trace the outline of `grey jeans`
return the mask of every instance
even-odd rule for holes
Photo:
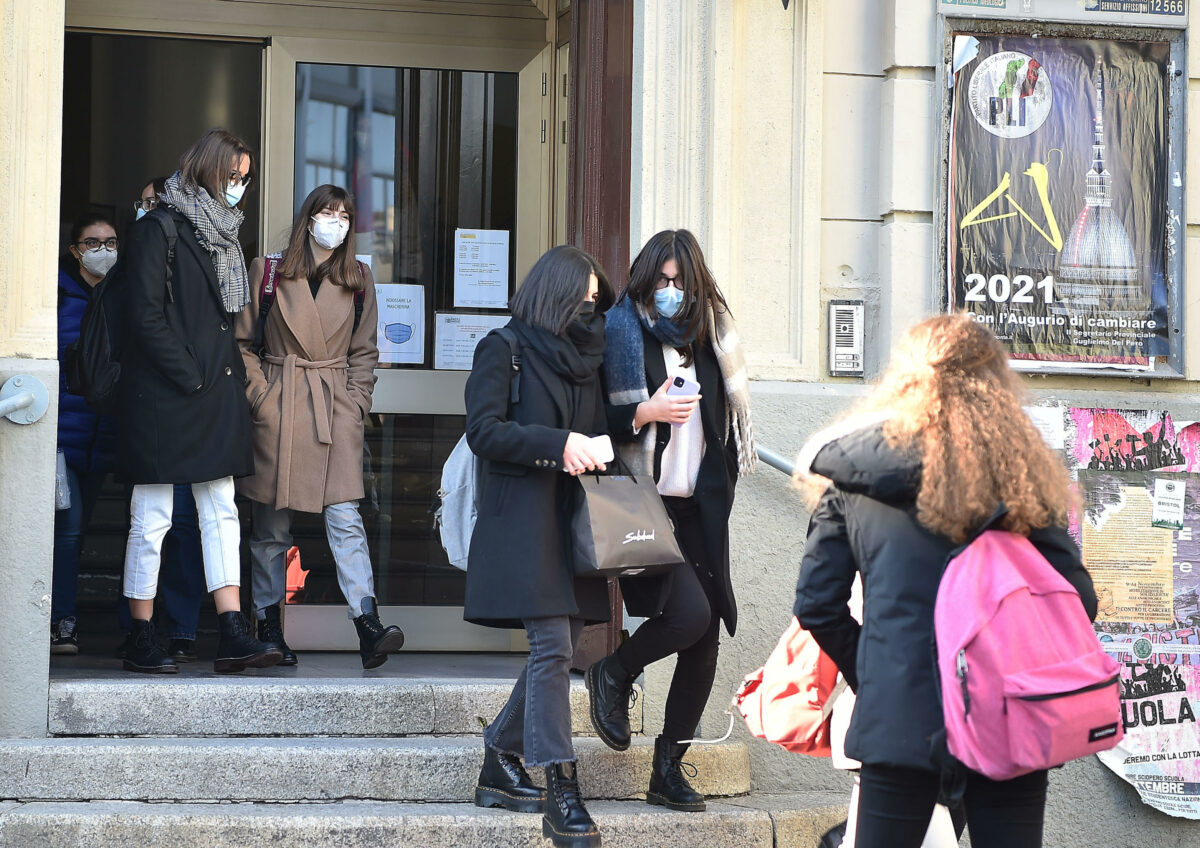
[[[282,603],[286,592],[286,555],[293,542],[290,531],[292,511],[288,509],[277,510],[271,505],[252,501],[252,529],[250,543],[254,608],[259,619],[264,619],[266,607]],[[348,616],[352,619],[362,614],[362,600],[374,596],[372,568],[365,530],[356,501],[327,505],[323,511],[327,539],[335,561],[338,583],[349,606]]]
[[[515,684],[507,702],[484,734],[485,744],[492,749],[524,758],[526,767],[533,768],[575,761],[572,740],[569,669],[574,650],[584,625],[583,620],[564,616],[523,620],[531,649],[526,666]]]

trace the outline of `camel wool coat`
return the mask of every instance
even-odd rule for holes
[[[365,267],[366,284],[361,322],[354,332],[354,292],[324,279],[314,299],[307,280],[276,277],[276,296],[266,321],[261,357],[252,350],[259,319],[259,306],[266,263],[260,256],[248,268],[252,287],[251,303],[237,316],[236,335],[246,367],[246,395],[250,404],[255,475],[237,481],[237,491],[252,500],[284,509],[316,513],[329,505],[363,498],[363,422],[371,407],[377,361],[377,303],[371,271]]]

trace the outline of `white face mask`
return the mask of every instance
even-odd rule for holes
[[[100,247],[95,250],[86,250],[82,252],[80,260],[83,268],[89,273],[97,277],[104,277],[116,263],[118,254],[116,249],[109,249]]]
[[[342,244],[349,230],[349,222],[337,218],[312,216],[313,224],[309,231],[316,242],[322,247],[328,250],[333,250]]]
[[[225,193],[225,199],[230,207],[236,206],[243,196],[246,189],[246,184],[242,183],[235,186],[227,186]]]

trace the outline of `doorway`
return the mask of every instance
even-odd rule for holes
[[[67,30],[64,47],[64,86],[59,246],[64,259],[73,222],[82,215],[101,213],[111,221],[122,241],[136,217],[134,204],[147,182],[176,172],[180,154],[207,129],[222,125],[261,153],[263,41],[168,37]],[[84,541],[78,583],[78,612],[84,651],[99,651],[98,643],[119,642],[118,609],[128,518],[126,486],[109,477],[99,496]],[[262,195],[260,186],[253,186],[240,236],[247,257],[259,252]]]

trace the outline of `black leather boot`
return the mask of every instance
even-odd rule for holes
[[[601,739],[611,748],[618,751],[626,751],[631,745],[631,734],[629,716],[630,700],[634,678],[625,671],[613,654],[590,665],[585,675],[585,682],[589,695],[589,709],[592,725]]]
[[[704,811],[706,807],[704,796],[695,791],[683,773],[682,757],[688,749],[688,745],[669,741],[663,735],[656,738],[653,764],[649,787],[646,798],[648,804],[665,806],[670,809],[680,811]]]
[[[283,666],[296,666],[298,662],[297,656],[285,642],[282,627],[280,606],[277,604],[266,607],[263,611],[266,617],[257,623],[257,637],[262,642],[272,644],[280,650],[283,657],[279,664]]]
[[[584,806],[577,781],[575,762],[557,764],[544,768],[547,782],[545,812],[543,819],[543,835],[549,838],[556,848],[580,848],[584,846],[598,846],[602,843],[599,830]]]
[[[129,635],[123,665],[124,670],[146,673],[178,673],[178,667],[158,642],[151,622],[133,619],[131,631]]]
[[[177,663],[186,663],[196,661],[197,657],[194,650],[194,640],[174,638],[170,640],[167,650],[170,657]]]
[[[518,757],[485,746],[485,756],[475,791],[475,805],[482,807],[501,807],[509,811],[535,813],[544,811],[546,792],[534,784]]]
[[[364,669],[373,669],[386,662],[388,653],[400,651],[404,642],[404,635],[400,628],[395,626],[384,627],[378,617],[376,601],[371,596],[362,601],[362,614],[353,620],[359,636],[362,665]]]
[[[248,667],[255,668],[263,668],[275,665],[281,661],[283,654],[277,646],[254,639],[248,622],[240,610],[218,614],[219,636],[217,656],[214,662],[214,672],[219,673],[238,673]]]

